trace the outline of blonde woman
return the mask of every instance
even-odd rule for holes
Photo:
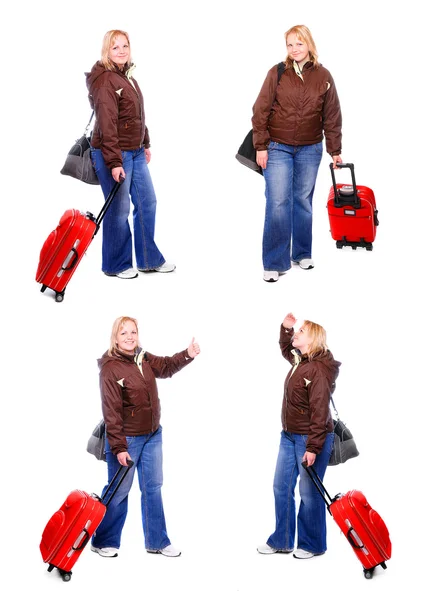
[[[116,557],[120,548],[121,534],[127,515],[128,495],[137,470],[141,496],[141,509],[146,551],[176,558],[181,552],[172,546],[167,533],[161,495],[162,479],[162,428],[160,424],[160,406],[156,378],[170,377],[189,364],[200,352],[199,346],[193,338],[188,348],[170,357],[160,357],[144,351],[139,345],[138,325],[136,319],[124,316],[116,319],[113,325],[109,350],[99,360],[102,409],[106,427],[106,455],[109,484],[121,465],[127,465],[127,458],[135,462],[110,504],[105,516],[92,539],[91,549],[103,557]]]
[[[321,144],[325,134],[327,152],[331,155],[334,167],[341,161],[341,133],[342,119],[339,101],[334,81],[329,71],[319,63],[316,47],[310,31],[305,25],[298,25],[289,29],[285,34],[287,53],[284,71],[278,82],[278,64],[270,69],[253,108],[253,141],[258,165],[263,169],[266,186],[266,207],[263,237],[263,253],[264,281],[274,282],[291,268],[291,263],[298,264],[303,270],[315,267],[312,258],[312,202],[315,184],[323,150]]]
[[[326,333],[322,326],[307,320],[294,333],[296,319],[291,312],[284,318],[280,332],[280,345],[283,356],[293,365],[286,378],[282,411],[282,432],[274,482],[276,529],[264,545],[257,547],[260,554],[288,553],[293,552],[297,520],[297,548],[294,553],[295,558],[306,559],[326,552],[326,506],[301,464],[306,461],[309,466],[313,465],[319,475],[323,480],[332,450],[334,437],[332,419],[329,404],[341,363],[334,359],[326,344]],[[295,508],[295,489],[298,479],[301,500],[297,518]]]
[[[86,75],[90,103],[95,112],[96,119],[91,140],[92,149],[91,154],[93,165],[101,185],[104,196],[108,195],[115,183],[124,178],[123,182],[103,221],[102,271],[107,275],[130,280],[138,276],[138,271],[172,272],[176,266],[166,262],[154,241],[155,228],[156,198],[148,167],[151,157],[149,133],[145,123],[143,96],[137,82],[132,75],[134,66],[132,62],[129,35],[122,30],[111,30],[104,35],[101,58]],[[133,267],[132,235],[128,220],[130,209],[130,198],[133,205],[134,246],[137,270]]]

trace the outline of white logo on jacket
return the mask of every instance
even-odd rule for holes
[[[306,387],[311,383],[311,381],[305,378],[304,379]]]
[[[121,378],[123,379],[117,381],[118,384],[122,387],[124,387],[124,378]]]
[[[123,89],[124,88],[119,88],[121,89],[116,90],[116,93],[120,96],[121,96]]]

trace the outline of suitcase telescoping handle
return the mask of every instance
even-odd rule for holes
[[[308,467],[306,461],[301,463],[305,469],[325,503],[329,512],[331,513],[330,507],[332,503],[336,500],[338,496],[332,498],[326,489],[321,479],[317,473],[313,466]]]
[[[127,459],[127,466],[121,465],[117,472],[115,474],[110,483],[104,492],[100,500],[107,507],[123,482],[134,463],[132,460]],[[110,495],[106,501],[106,498],[117,480],[118,481],[115,487]]]
[[[111,482],[105,491],[100,501],[107,507],[116,493],[130,469],[133,466],[134,462],[130,460],[127,460],[127,466],[121,466],[115,474]],[[79,536],[74,543],[72,547],[72,551],[82,551],[85,547],[90,539],[92,534],[85,527]],[[115,488],[110,496],[106,502],[104,500],[113,486],[115,482],[118,478],[120,478]]]
[[[355,208],[360,208],[360,200],[357,193],[357,189],[355,177],[354,172],[354,167],[353,163],[337,163],[338,168],[349,168],[351,173],[352,182],[353,190],[353,194],[348,196],[347,195],[344,199],[337,188],[334,170],[333,167],[333,163],[330,163],[330,169],[333,183],[334,193],[334,206],[339,207],[346,205],[352,206]],[[352,200],[352,196],[353,195],[353,202]]]
[[[115,196],[120,186],[124,180],[122,176],[119,181],[115,183],[112,189],[108,195],[103,206],[98,215],[96,219],[96,229],[95,233],[97,233],[101,223]]]

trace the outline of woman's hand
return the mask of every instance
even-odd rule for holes
[[[188,355],[189,353],[190,358],[195,358],[200,352],[200,348],[198,343],[196,341],[195,343],[195,338],[193,337],[191,342],[188,348],[187,349]]]
[[[124,179],[125,179],[125,172],[123,168],[121,167],[116,167],[112,169],[111,172],[113,179],[117,182],[119,182],[121,177]]]
[[[149,163],[151,159],[151,153],[150,149],[145,148],[145,155],[147,164],[149,164]]]
[[[337,165],[337,163],[342,163],[343,161],[341,155],[335,155],[331,158],[333,158],[333,169],[334,169],[338,170],[339,168]]]
[[[308,467],[312,466],[314,463],[316,458],[316,454],[311,452],[306,451],[302,459],[302,462],[306,462]]]
[[[268,153],[267,149],[262,151],[257,151],[256,154],[256,161],[259,166],[263,169],[265,169],[267,164],[268,157]]]
[[[285,329],[289,329],[293,328],[297,320],[293,314],[292,313],[288,313],[285,317],[283,321],[283,326]]]
[[[124,466],[128,466],[127,463],[127,459],[132,460],[128,452],[124,451],[119,453],[116,455],[119,463]]]

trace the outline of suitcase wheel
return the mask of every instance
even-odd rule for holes
[[[59,573],[61,577],[64,582],[67,582],[71,580],[72,572],[73,571],[64,571],[60,569],[59,568]]]
[[[367,579],[372,579],[375,567],[374,567],[370,569],[364,569],[364,577]]]
[[[60,293],[56,293],[55,295],[55,298],[56,302],[62,302],[64,299],[64,292]]]

